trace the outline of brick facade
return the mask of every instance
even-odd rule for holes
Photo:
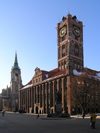
[[[73,71],[74,69],[78,71],[78,72],[87,70],[85,68],[84,70],[83,53],[83,26],[82,22],[77,20],[76,16],[74,16],[72,17],[69,13],[67,16],[62,18],[62,22],[57,24],[57,31],[58,51],[58,68],[57,68],[53,70],[49,71],[40,70],[38,67],[35,69],[35,73],[31,81],[22,88],[20,90],[20,105],[19,109],[27,112],[40,113],[47,113],[45,114],[52,113],[56,113],[57,95],[58,90],[61,94],[62,113],[66,113],[73,114],[73,111],[71,110],[75,109],[74,113],[77,113],[81,111],[81,107],[80,106],[76,109],[75,107],[74,109],[73,103],[71,97],[72,97],[71,86],[72,79],[73,75]],[[100,111],[100,103],[98,106],[98,110]],[[95,74],[98,73],[97,70]],[[93,72],[93,70],[90,71]]]

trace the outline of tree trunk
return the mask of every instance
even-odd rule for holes
[[[82,117],[85,113],[84,107],[83,106],[82,109]]]

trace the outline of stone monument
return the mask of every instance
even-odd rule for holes
[[[61,114],[62,112],[62,97],[60,89],[57,93],[56,100],[56,114]]]

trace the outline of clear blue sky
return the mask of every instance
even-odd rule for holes
[[[42,70],[46,70],[48,71],[53,69],[57,67],[57,38],[56,25],[60,20],[61,22],[62,17],[68,15],[68,11],[72,16],[76,15],[79,20],[83,21],[84,29],[84,37],[83,35],[84,43],[84,67],[87,67],[95,70],[100,71],[100,60],[99,62],[100,51],[100,0],[36,0],[0,0],[0,93],[3,88],[6,88],[7,85],[10,86],[11,74],[11,69],[14,63],[15,53],[16,49],[17,50],[18,62],[21,69],[22,82],[25,84],[33,78],[35,68],[38,67]]]

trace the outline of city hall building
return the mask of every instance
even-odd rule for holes
[[[61,96],[62,113],[66,113],[72,114],[73,106],[71,98],[71,78],[75,75],[74,70],[78,72],[82,72],[84,71],[95,75],[100,72],[85,68],[84,67],[83,47],[83,23],[77,19],[77,17],[70,14],[69,14],[65,17],[63,17],[61,22],[57,24],[57,34],[58,62],[58,67],[50,71],[41,70],[38,66],[35,70],[35,73],[32,79],[33,80],[30,80],[28,84],[21,88],[19,92],[19,109],[25,111],[25,112],[40,113],[47,113],[45,114],[52,113],[56,113],[57,97],[58,91]],[[98,111],[100,111],[100,103],[98,106]],[[78,109],[76,110],[77,112],[75,113],[78,113]],[[91,108],[93,108],[92,105]],[[81,106],[80,109],[81,111]]]

